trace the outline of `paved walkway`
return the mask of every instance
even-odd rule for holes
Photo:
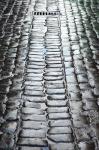
[[[1,0],[0,3],[0,150],[99,150],[99,1],[97,0]]]

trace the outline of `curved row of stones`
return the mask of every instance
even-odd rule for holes
[[[99,22],[97,13],[99,4],[97,1],[89,0],[79,0],[75,1],[69,0],[52,0],[54,1],[46,0],[23,0],[21,1],[15,0],[9,1],[0,1],[0,18],[1,22],[0,29],[0,100],[0,149],[4,150],[8,149],[27,150],[69,150],[98,150],[99,146],[99,112],[98,108],[99,104],[99,62],[98,58],[99,58],[98,50],[99,46],[98,42],[99,36],[98,22]],[[34,11],[40,12],[45,11],[60,11],[62,15],[48,16],[33,16]]]

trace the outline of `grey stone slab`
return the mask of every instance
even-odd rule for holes
[[[48,138],[49,139],[54,142],[60,143],[58,142],[65,142],[63,143],[67,142],[65,143],[73,142],[73,138],[71,134],[52,134],[54,135],[49,135]]]
[[[42,129],[35,130],[33,129],[23,129],[20,135],[20,137],[29,138],[45,138],[46,136],[46,132]]]
[[[68,112],[69,110],[67,105],[67,107],[65,106],[63,107],[51,107],[47,108],[47,112],[50,113],[58,113],[61,112],[59,113],[64,112]]]
[[[40,114],[41,115],[45,113],[41,110],[36,108],[23,107],[22,109],[22,113],[25,114]]]
[[[49,113],[48,117],[50,118],[48,119],[55,120],[66,119],[70,118],[70,114],[68,113]]]
[[[46,141],[39,138],[19,138],[18,143],[18,145],[23,146],[46,146],[47,144],[47,142]]]
[[[52,127],[52,128],[48,130],[48,134],[66,134],[64,133],[68,134],[72,133],[71,128],[69,127]]]
[[[45,122],[31,121],[23,121],[22,123],[22,127],[25,129],[32,129],[37,130],[42,129],[46,130],[47,126],[47,123]]]
[[[49,123],[50,126],[53,127],[66,127],[71,126],[71,120],[69,119],[61,119],[59,120],[51,120]]]
[[[22,119],[25,121],[29,120],[34,121],[46,121],[46,117],[47,116],[43,115],[38,114],[40,115],[36,114],[30,114],[32,115],[28,114],[24,114],[26,115],[22,115]]]

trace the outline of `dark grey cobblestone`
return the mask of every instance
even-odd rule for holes
[[[1,0],[0,3],[0,149],[3,150],[67,150],[99,150],[99,51],[98,53],[99,45],[99,4],[98,0],[43,0]],[[60,11],[60,14],[48,15],[34,15],[33,11],[38,12],[45,12]]]

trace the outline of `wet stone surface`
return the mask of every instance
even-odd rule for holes
[[[0,3],[0,150],[99,150],[99,1],[97,0],[29,0],[1,0]],[[33,12],[39,12],[39,14]],[[59,13],[52,13],[57,12]]]

